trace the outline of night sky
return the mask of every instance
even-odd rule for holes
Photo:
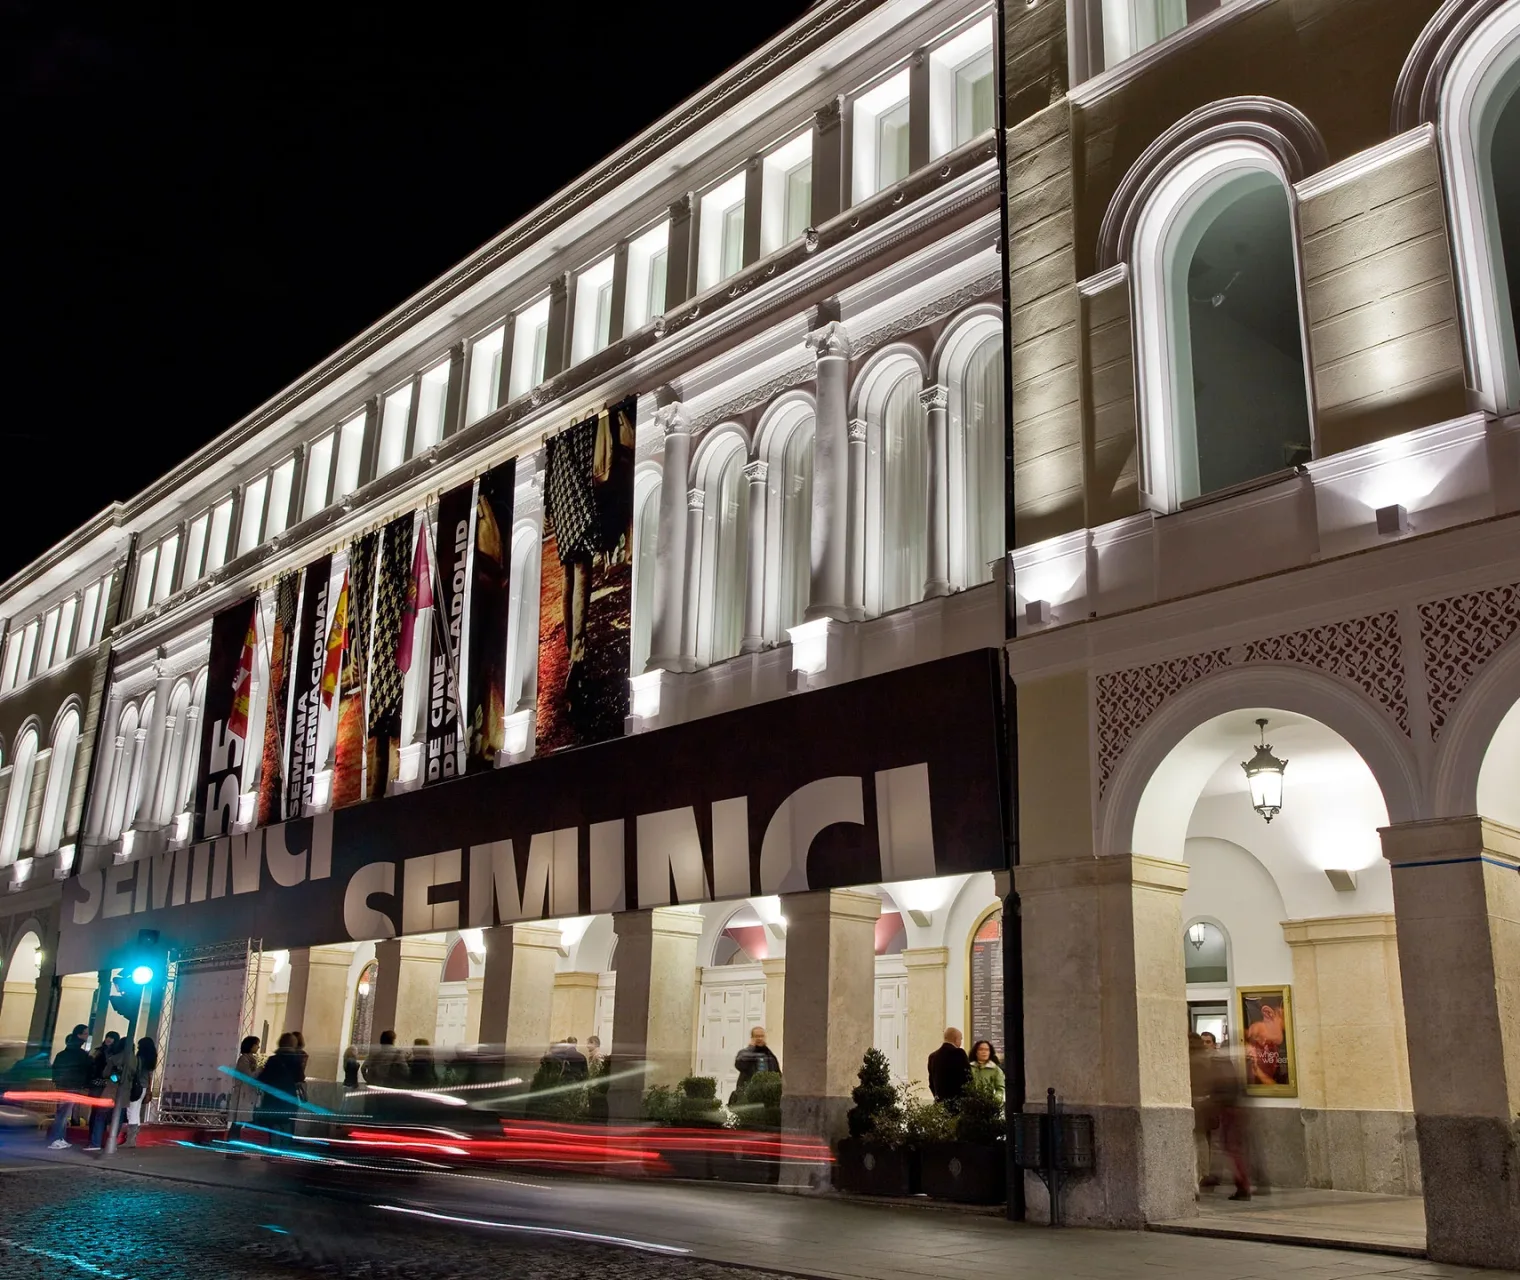
[[[45,0],[0,3],[0,137],[4,142],[4,293],[10,328],[8,409],[1,415],[9,512],[25,502],[30,519],[7,520],[0,579],[14,572],[114,499],[126,499],[799,16],[808,0],[766,0],[757,6],[684,0],[624,8],[580,3],[405,6],[392,15],[321,3],[288,18],[264,6],[81,6]]]

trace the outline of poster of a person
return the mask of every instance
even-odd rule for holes
[[[1297,1096],[1295,1046],[1291,1012],[1291,988],[1282,986],[1270,988],[1240,989],[1239,994],[1243,1045],[1245,1058],[1247,1094],[1260,1096]]]

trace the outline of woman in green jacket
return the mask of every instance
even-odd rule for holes
[[[970,1065],[972,1088],[990,1088],[1000,1105],[1004,1102],[1005,1092],[1004,1074],[992,1044],[985,1039],[974,1043]]]

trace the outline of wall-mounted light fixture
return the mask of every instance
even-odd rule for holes
[[[1357,884],[1355,871],[1346,869],[1332,869],[1324,870],[1328,879],[1337,892],[1354,892]]]
[[[1202,921],[1195,921],[1187,927],[1186,934],[1188,942],[1194,947],[1195,951],[1201,951],[1207,936],[1207,927]]]
[[[1279,759],[1272,754],[1270,744],[1265,744],[1264,735],[1268,720],[1260,717],[1256,722],[1260,730],[1261,740],[1255,754],[1249,762],[1242,762],[1241,767],[1246,774],[1253,808],[1269,823],[1281,811],[1283,795],[1283,777],[1288,761]]]
[[[54,878],[61,881],[67,879],[71,873],[74,865],[76,854],[76,846],[73,842],[59,846],[57,853],[57,860],[54,871]]]
[[[1393,504],[1378,508],[1375,513],[1377,532],[1381,537],[1395,537],[1408,533],[1410,528],[1407,509],[1402,504]]]
[[[1025,621],[1027,625],[1034,626],[1044,625],[1051,621],[1052,615],[1051,604],[1046,600],[1040,599],[1026,601],[1024,609]]]

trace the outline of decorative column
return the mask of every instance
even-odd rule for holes
[[[864,1053],[874,1043],[875,961],[875,928],[882,904],[874,895],[834,890],[784,895],[782,902],[787,923],[783,1041],[788,1054],[782,1066],[786,1085],[782,1102],[783,1132],[832,1142],[847,1132],[845,1118]],[[816,1176],[810,1169],[803,1176]]]
[[[480,1033],[483,1002],[484,978],[471,976],[466,979],[466,1015],[464,1033],[464,1042],[471,1045],[482,1043]]]
[[[807,342],[817,359],[810,599],[805,619],[831,618],[842,621],[849,620],[846,581],[849,543],[848,408],[849,337],[841,324],[834,322],[808,336]]]
[[[691,488],[686,492],[687,512],[687,529],[686,564],[680,670],[691,671],[696,665],[698,619],[701,614],[701,577],[702,523],[704,518],[705,492],[702,488]]]
[[[959,1025],[959,1018],[947,1016],[946,983],[950,952],[946,947],[906,949],[901,953],[907,972],[906,1062],[909,1079],[918,1079],[922,1071],[926,1076],[928,1056],[943,1042],[943,1031],[947,1025]],[[966,1049],[971,1049],[970,1028],[965,1027]]]
[[[741,652],[748,653],[758,652],[764,644],[765,559],[768,463],[755,460],[744,467],[743,474],[748,483],[748,499],[749,503],[745,623]]]
[[[698,912],[680,908],[659,908],[649,911],[619,913],[612,917],[617,938],[617,989],[611,1051],[618,1077],[612,1084],[608,1107],[614,1117],[631,1119],[639,1116],[645,1087],[657,1083],[674,1084],[691,1072],[696,996],[696,953],[704,922]]]
[[[765,979],[767,1044],[781,1063],[784,1071],[786,1062],[784,1045],[786,964],[785,955],[772,955],[760,962]]]
[[[437,1029],[438,992],[445,955],[444,942],[428,936],[385,940],[375,945],[379,971],[375,990],[374,1025],[376,1031],[395,1030],[398,1047],[410,1047],[415,1038],[433,1039]]]
[[[682,670],[681,664],[688,547],[688,520],[685,502],[691,450],[691,434],[682,405],[672,404],[657,410],[656,427],[663,432],[664,446],[663,474],[658,517],[651,654],[646,669]]]
[[[147,729],[146,753],[141,770],[132,820],[133,825],[154,825],[156,818],[155,804],[158,778],[165,737],[165,723],[168,718],[168,701],[172,678],[164,662],[155,663],[156,676],[152,720]]]
[[[847,557],[847,600],[850,618],[857,621],[864,619],[866,484],[868,427],[864,420],[857,419],[850,422],[848,432],[848,483],[849,487]]]
[[[479,1031],[480,1043],[505,1047],[509,1053],[522,1053],[537,1058],[548,1048],[556,964],[562,936],[558,928],[531,924],[506,925],[483,930],[486,949],[480,998]]]
[[[1381,830],[1384,857],[1391,863],[1411,1086],[1424,1195],[1428,1254],[1432,1261],[1507,1269],[1520,1269],[1520,1181],[1514,1176],[1520,1139],[1520,1005],[1515,993],[1515,967],[1520,941],[1520,831],[1477,816],[1404,823]]]
[[[98,975],[94,973],[66,974],[61,978],[61,990],[54,1036],[55,1043],[62,1048],[62,1037],[67,1036],[77,1024],[89,1027],[98,988]]]
[[[168,819],[166,797],[170,787],[169,771],[171,752],[168,745],[173,743],[178,717],[166,715],[163,726],[163,734],[165,746],[160,752],[152,792],[153,797],[150,812],[152,824],[156,826],[164,826]]]
[[[594,1032],[596,996],[600,977],[600,973],[580,971],[557,972],[553,978],[553,997],[549,1033],[551,1042],[558,1043],[573,1035],[583,1049],[587,1038]]]
[[[195,774],[199,759],[199,730],[200,708],[192,704],[186,711],[180,774],[173,782],[174,790],[170,797],[170,815],[171,819],[184,801],[192,795]]]
[[[947,419],[948,391],[944,385],[931,385],[922,391],[920,398],[926,417],[928,451],[927,534],[927,575],[924,588],[925,599],[947,595],[949,591],[948,565],[949,560],[948,465]]]
[[[137,802],[142,788],[142,778],[148,735],[148,729],[140,727],[134,731],[124,809],[120,830],[125,831],[133,825],[133,817],[139,806]]]
[[[109,818],[108,808],[116,771],[122,751],[122,740],[118,735],[122,699],[119,691],[113,691],[108,697],[99,739],[101,745],[112,744],[95,771],[95,790],[89,798],[88,814],[83,835],[83,842],[98,841]]]
[[[336,1082],[339,1078],[339,1066],[349,1030],[343,1022],[348,996],[349,973],[353,957],[352,945],[291,949],[289,958],[290,972],[281,1031],[301,1031],[309,1057],[307,1076],[311,1082]],[[374,1036],[377,1043],[379,1032],[390,1023],[381,1024],[377,1007]],[[382,960],[379,987],[384,990],[386,963]],[[273,1052],[274,1046],[265,1045],[264,1052]],[[377,953],[386,943],[377,944]]]

